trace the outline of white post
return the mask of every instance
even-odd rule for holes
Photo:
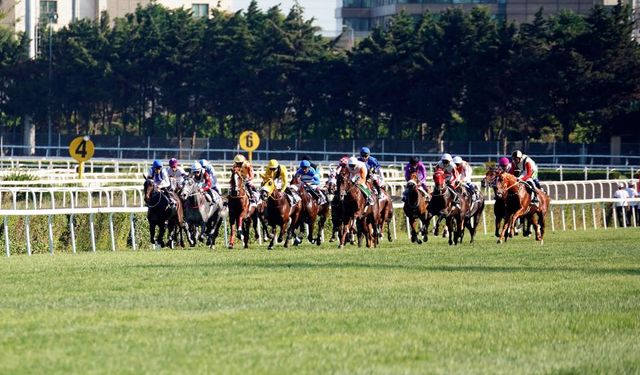
[[[96,252],[95,238],[94,219],[94,215],[92,212],[89,216],[90,220],[89,224],[90,228],[90,232],[92,251],[95,252]]]
[[[564,206],[561,205],[561,212],[562,226],[562,230],[565,231],[566,231],[566,226],[565,213]]]
[[[111,246],[111,250],[114,251],[115,251],[115,238],[114,234],[113,217],[113,213],[110,213],[109,216],[109,226],[110,232]]]
[[[25,219],[25,227],[26,241],[27,253],[30,257],[31,253],[31,249],[30,232],[30,220],[29,216],[26,216]]]
[[[482,218],[484,231],[484,235],[487,235],[486,217],[484,209],[482,213]]]
[[[8,223],[8,219],[6,215],[4,218],[4,228],[5,246],[6,256],[9,257],[10,257],[10,244],[9,240]]]
[[[135,251],[137,247],[136,243],[135,232],[134,218],[134,214],[132,211],[130,214],[130,223],[131,237],[132,249]]]
[[[575,209],[575,205],[572,205],[572,214],[573,230],[575,231],[577,229],[576,226],[576,218]]]
[[[616,230],[618,226],[617,219],[617,214],[615,204],[616,203],[612,204],[613,219],[614,223],[614,227]]]
[[[397,228],[396,215],[394,214],[392,218],[393,228],[393,237],[397,242]]]
[[[225,248],[228,248],[229,243],[228,234],[228,222],[226,216],[224,219],[223,217],[224,228],[224,232]]]
[[[586,225],[585,208],[583,204],[582,206],[582,216],[583,226],[583,230],[586,231]]]
[[[627,208],[623,206],[622,209],[622,218],[623,222],[621,226],[621,227],[626,228],[627,226],[626,209]]]
[[[54,251],[53,236],[52,219],[52,215],[49,215],[48,218],[48,232],[49,246],[50,254],[53,255]]]
[[[603,225],[605,230],[608,229],[607,226],[606,213],[605,206],[606,205],[602,204],[601,209],[602,209]]]
[[[596,205],[592,204],[592,215],[593,225],[594,229],[597,229],[596,214],[595,206]]]
[[[555,232],[555,228],[554,217],[553,207],[551,205],[549,206],[550,210],[551,224],[552,232]]]
[[[409,241],[410,239],[411,241],[411,229],[408,216],[407,218],[406,216],[406,229]]]
[[[74,219],[73,220],[74,216],[75,215],[71,214],[69,220],[69,225],[71,241],[72,251],[74,255],[76,252],[76,240],[75,236]]]

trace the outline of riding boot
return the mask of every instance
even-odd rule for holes
[[[369,194],[371,195],[367,196],[367,206],[371,206],[375,204],[374,203],[373,194]]]
[[[321,206],[325,204],[326,204],[327,200],[323,192],[319,190],[318,193],[318,204]]]
[[[455,207],[459,209],[461,208],[460,204],[459,195],[455,190],[453,187],[449,186],[450,191],[453,195],[453,202]]]

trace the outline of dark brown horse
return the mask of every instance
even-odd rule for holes
[[[229,244],[230,250],[234,247],[236,235],[236,230],[239,234],[241,239],[244,243],[244,248],[248,248],[250,229],[252,221],[257,234],[257,222],[256,207],[249,204],[249,197],[245,188],[244,181],[239,172],[239,168],[233,167],[231,174],[230,185],[228,199],[229,220],[231,229]]]
[[[379,221],[379,209],[377,200],[374,195],[374,205],[367,206],[365,196],[356,183],[352,182],[350,178],[339,175],[337,185],[338,194],[341,205],[341,213],[340,248],[342,249],[352,228],[356,223],[358,235],[358,244],[361,245],[361,239],[364,234],[367,246],[371,248],[376,246],[378,237],[377,232],[377,224]]]
[[[311,244],[312,243],[321,244],[321,233],[328,214],[329,206],[329,202],[325,202],[323,205],[319,205],[313,194],[318,194],[320,193],[311,191],[312,187],[306,185],[301,179],[299,175],[295,175],[291,181],[291,185],[296,187],[296,189],[301,198],[302,208],[301,217],[298,223],[301,230],[304,224],[308,225],[309,230],[307,238]],[[324,217],[322,223],[322,227],[319,228],[316,239],[314,235],[315,224],[318,216]]]
[[[409,228],[411,235],[411,241],[420,244],[428,241],[428,223],[431,217],[431,216],[428,210],[429,202],[428,192],[420,188],[421,185],[416,173],[412,173],[406,185],[407,197],[403,207],[404,212],[409,221]],[[418,238],[418,233],[416,229],[416,220],[420,220],[422,227],[420,231],[422,235],[422,240]]]
[[[380,238],[382,238],[385,224],[387,229],[387,238],[389,242],[392,242],[391,223],[394,213],[393,206],[393,202],[390,195],[386,191],[385,187],[381,187],[381,197],[379,197],[378,202],[380,213],[380,217],[377,231]]]
[[[458,244],[462,239],[464,233],[466,210],[467,212],[467,201],[459,196],[460,208],[456,207],[453,202],[454,198],[453,194],[445,182],[445,175],[443,170],[437,169],[434,173],[433,177],[434,181],[434,190],[428,206],[428,210],[431,215],[445,218],[449,237],[449,245]]]
[[[483,188],[490,187],[493,189],[495,202],[494,207],[495,229],[495,236],[500,238],[500,230],[502,222],[505,216],[505,203],[503,198],[498,196],[497,193],[496,181],[499,175],[503,173],[501,169],[493,168],[489,168],[486,172],[485,177],[481,180],[481,185]]]
[[[183,212],[180,200],[174,192],[169,192],[175,203],[175,207],[171,207],[169,197],[160,191],[152,180],[145,177],[145,181],[143,187],[145,205],[148,207],[147,216],[149,223],[150,241],[153,245],[157,244],[161,247],[165,247],[164,234],[168,228],[168,244],[170,248],[174,248],[175,244],[180,236],[180,245],[184,248],[184,242],[181,229],[183,225]],[[158,229],[158,236],[155,235],[156,226]]]
[[[342,167],[338,170],[332,169],[329,174],[329,177],[325,186],[327,197],[330,203],[330,207],[332,223],[332,234],[329,242],[334,242],[340,231],[342,216],[342,205],[337,192],[337,185],[338,175],[340,174],[342,179],[349,177],[349,173],[346,167]]]
[[[534,226],[536,234],[536,239],[543,244],[543,240],[545,228],[545,217],[550,200],[547,194],[537,189],[535,190],[539,200],[538,204],[531,204],[531,196],[524,183],[520,181],[514,176],[507,173],[503,173],[496,178],[496,194],[504,200],[505,208],[505,221],[498,240],[498,244],[506,241],[506,236],[508,231],[514,231],[516,220],[521,217],[527,219],[530,224]]]
[[[273,180],[269,179],[264,184],[260,192],[265,206],[264,215],[265,221],[265,225],[271,227],[271,240],[268,249],[273,249],[276,238],[276,228],[280,227],[280,233],[278,237],[278,242],[282,242],[284,237],[284,247],[287,248],[290,239],[293,235],[293,231],[294,225],[297,225],[302,208],[302,201],[292,206],[289,200],[284,193],[279,190],[274,184]]]

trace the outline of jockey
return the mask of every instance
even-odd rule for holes
[[[364,194],[366,198],[366,205],[373,205],[374,203],[372,195],[370,189],[366,186],[367,166],[361,161],[360,161],[355,157],[351,157],[348,161],[348,166],[350,174],[350,178],[359,188]]]
[[[453,162],[457,171],[459,174],[460,182],[465,184],[465,185],[475,198],[476,186],[472,182],[472,167],[465,161],[459,156],[453,157]]]
[[[259,200],[259,194],[252,182],[254,175],[254,171],[252,166],[250,162],[241,154],[237,154],[234,158],[234,167],[239,169],[240,176],[244,179],[246,189],[249,193],[249,198],[251,203],[257,203]]]
[[[498,168],[501,172],[506,173],[513,173],[513,166],[509,159],[506,157],[501,157],[499,160],[498,164]]]
[[[536,164],[528,155],[524,154],[519,150],[515,150],[512,154],[513,167],[521,171],[520,176],[518,176],[518,181],[522,181],[526,183],[532,196],[532,203],[539,203],[535,189],[542,189],[538,180],[538,169]]]
[[[349,158],[348,156],[343,156],[339,161],[339,163],[335,170],[337,175],[339,175],[341,171],[345,168],[348,168]]]
[[[311,160],[308,154],[303,154],[301,158],[301,160],[305,160],[310,162],[311,168],[313,168],[317,173],[320,174],[320,166],[317,164],[311,161]]]
[[[362,162],[366,165],[368,173],[368,177],[370,177],[376,190],[378,196],[380,197],[381,193],[381,187],[383,182],[381,172],[381,166],[375,157],[370,156],[370,149],[367,147],[362,147],[360,151],[360,157],[357,159]]]
[[[313,168],[308,160],[302,160],[296,173],[297,178],[299,176],[302,182],[311,194],[313,196],[318,200],[318,204],[321,205],[325,204],[327,201],[322,190],[319,189],[320,177],[317,171]]]
[[[169,160],[169,167],[165,168],[170,181],[172,180],[176,183],[174,187],[172,183],[172,189],[183,185],[184,178],[187,174],[182,167],[180,167],[177,159],[173,158]]]
[[[419,181],[419,188],[422,189],[426,197],[427,193],[427,182],[426,184],[427,173],[426,169],[423,163],[416,157],[411,157],[409,161],[404,168],[405,178],[406,181],[409,181],[413,173],[416,173]],[[403,192],[402,200],[406,202],[408,192],[407,188]]]
[[[277,160],[273,159],[268,162],[267,169],[262,176],[262,184],[266,183],[270,179],[272,179],[275,185],[279,190],[284,191],[287,187],[288,181],[287,168],[279,164]]]
[[[453,163],[453,157],[448,153],[444,153],[439,161],[436,167],[441,169],[445,172],[445,176],[447,185],[450,191],[453,195],[453,199],[455,206],[460,207],[459,202],[459,198],[457,193],[457,189],[459,185],[459,174]]]
[[[163,167],[162,162],[158,160],[154,160],[153,164],[149,171],[147,178],[152,179],[155,185],[169,200],[171,208],[175,208],[176,204],[172,196],[168,193],[168,189],[172,186],[167,172]]]
[[[197,183],[200,192],[204,192],[205,197],[210,203],[213,201],[212,184],[211,178],[203,167],[197,160],[193,165],[192,169],[194,181]]]
[[[201,159],[199,162],[210,177],[212,185],[212,189],[219,195],[221,196],[220,190],[219,189],[217,185],[217,177],[214,169],[212,165],[205,159]]]

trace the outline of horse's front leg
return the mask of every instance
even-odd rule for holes
[[[155,228],[156,224],[154,222],[150,222],[149,224],[150,238],[150,243],[154,245],[155,245],[156,242],[155,237]]]
[[[236,233],[236,223],[233,222],[237,221],[230,218],[230,233],[228,249],[233,249],[235,243]]]
[[[159,228],[158,233],[158,242],[161,248],[165,246],[164,240],[164,236],[166,229],[164,223],[158,225]]]
[[[412,214],[409,218],[409,228],[411,236],[411,242],[414,242],[421,245],[422,241],[418,238],[416,227],[416,219]]]

